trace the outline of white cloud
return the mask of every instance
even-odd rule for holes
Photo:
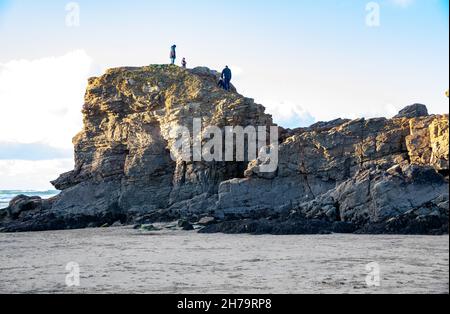
[[[70,170],[73,169],[73,159],[60,159],[58,160],[30,161],[14,160],[0,160],[0,190],[38,190],[42,191],[54,189],[54,187],[49,182],[55,179],[61,174]]]
[[[70,157],[73,148],[72,137],[82,129],[82,118],[81,111],[84,94],[92,63],[92,59],[82,50],[78,50],[59,57],[51,57],[35,60],[15,60],[5,63],[0,63],[0,110],[2,118],[0,124],[0,144],[0,149],[9,149],[1,152],[0,156],[23,160],[0,160],[0,189],[44,190],[52,189],[50,181],[56,179],[59,174],[73,169],[73,159],[57,159]]]
[[[278,101],[269,100],[260,102],[266,107],[266,112],[272,115],[275,123],[279,125],[284,127],[291,128],[303,127],[308,126],[316,122],[315,118],[305,109],[294,102],[290,101]]]
[[[388,104],[386,105],[385,106],[386,117],[388,118],[391,118],[398,114],[399,112],[402,108],[402,106],[400,106],[392,104]]]
[[[242,76],[244,72],[243,68],[239,66],[235,65],[231,65],[233,66],[230,66],[231,71],[232,69],[233,76],[235,79],[238,78],[242,77]]]
[[[72,148],[71,138],[81,130],[82,124],[81,110],[87,81],[92,63],[92,59],[82,50],[78,50],[59,57],[51,57],[35,60],[14,60],[0,65],[0,102],[2,117],[0,125],[0,141],[24,143],[44,143],[55,147],[66,148]]]

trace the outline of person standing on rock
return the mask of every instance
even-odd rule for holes
[[[187,62],[185,58],[183,58],[182,61],[182,66],[185,70],[187,67]]]
[[[222,76],[221,76],[223,80],[224,89],[228,91],[230,90],[230,84],[232,77],[232,73],[228,66],[226,66],[224,70],[222,72]]]
[[[176,56],[176,45],[173,45],[171,48],[170,54],[171,64],[173,65],[175,64]]]

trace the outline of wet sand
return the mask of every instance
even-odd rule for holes
[[[192,232],[168,231],[153,233],[145,233],[127,228],[110,228],[66,231],[13,234],[0,234],[0,293],[257,293],[449,293],[449,237],[337,235],[311,236],[286,236],[214,235],[203,235]],[[366,265],[373,262],[379,263],[381,270],[381,287],[368,287],[366,283]],[[80,287],[66,287],[66,265],[71,262],[79,263],[80,269]]]

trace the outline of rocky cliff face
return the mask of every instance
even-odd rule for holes
[[[1,222],[5,231],[38,230],[98,226],[118,220],[124,222],[170,220],[185,218],[193,222],[207,215],[214,217],[216,222],[205,228],[204,232],[232,232],[311,233],[326,231],[416,233],[437,233],[448,232],[449,193],[448,189],[449,147],[448,115],[428,115],[426,107],[419,105],[408,107],[393,119],[380,119],[337,120],[297,130],[280,129],[279,165],[277,171],[270,173],[262,172],[260,167],[268,162],[267,157],[237,162],[223,162],[187,161],[171,158],[171,152],[178,141],[171,131],[178,125],[193,130],[193,118],[200,118],[204,127],[215,126],[223,129],[227,126],[272,126],[272,120],[263,107],[233,91],[225,92],[216,86],[218,73],[205,68],[186,70],[173,66],[152,66],[140,68],[122,68],[109,70],[103,77],[89,79],[84,108],[84,130],[74,138],[75,154],[75,169],[52,182],[62,194],[49,201],[19,197],[12,201]]]

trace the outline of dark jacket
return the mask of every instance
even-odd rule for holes
[[[170,57],[171,58],[176,58],[176,46],[172,46],[171,48]]]
[[[225,81],[226,80],[230,81],[232,78],[232,73],[230,69],[229,68],[225,68],[222,72],[222,77]]]

